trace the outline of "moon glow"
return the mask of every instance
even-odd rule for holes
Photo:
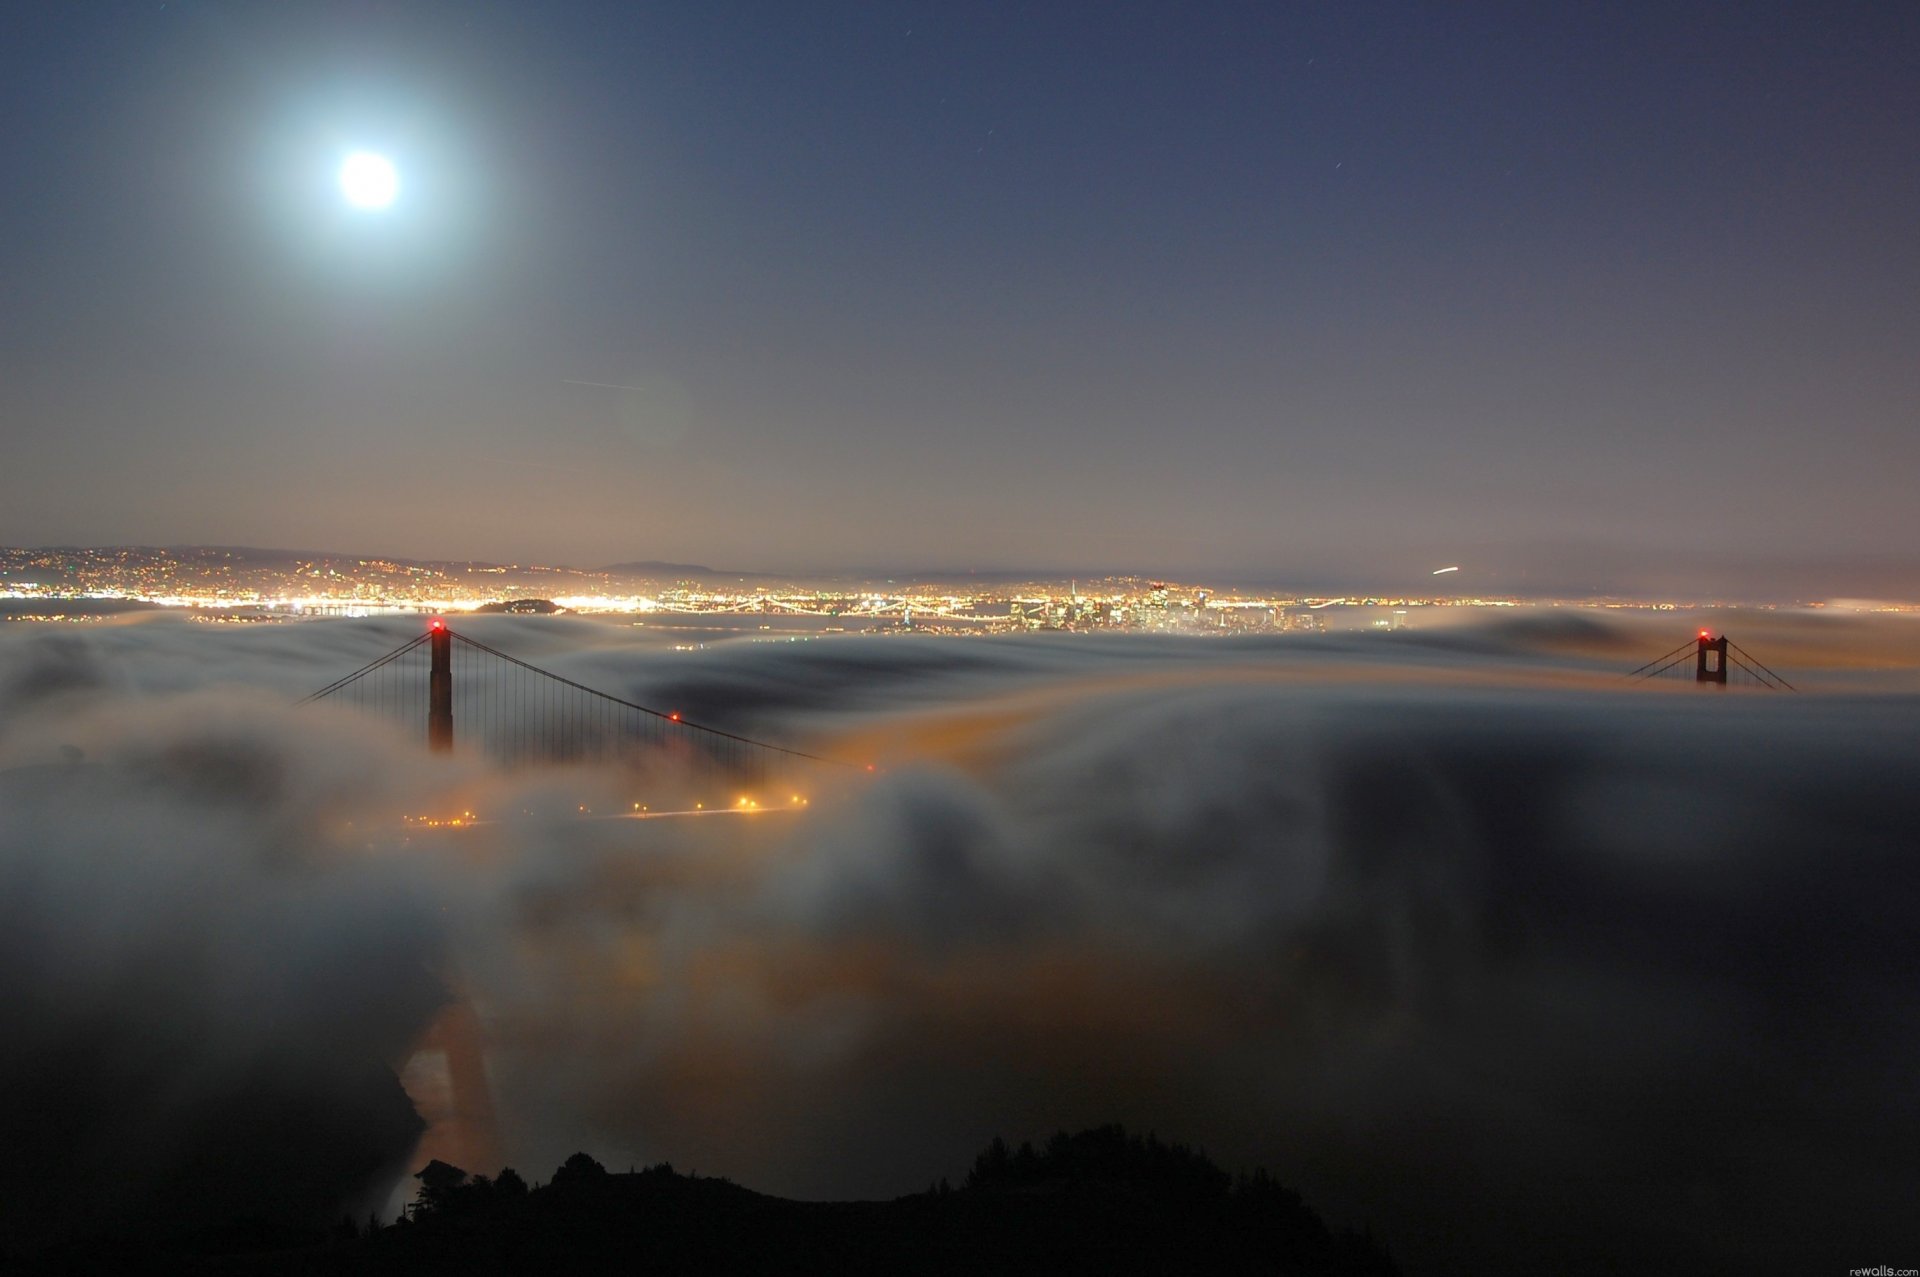
[[[397,173],[389,160],[377,154],[361,151],[349,155],[341,165],[338,176],[340,188],[347,201],[358,208],[373,210],[388,207],[397,196],[398,182]]]

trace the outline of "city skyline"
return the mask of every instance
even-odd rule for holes
[[[0,545],[0,599],[126,598],[176,606],[285,605],[305,600],[352,599],[383,607],[465,609],[519,598],[546,597],[575,610],[631,610],[635,600],[668,588],[751,602],[756,593],[817,593],[849,598],[872,593],[1002,599],[1020,596],[1121,598],[1165,588],[1238,601],[1450,605],[1518,602],[1641,607],[1680,606],[1839,607],[1844,610],[1917,611],[1920,603],[1913,595],[1832,588],[1845,574],[1817,581],[1825,589],[1797,592],[1788,587],[1804,581],[1776,566],[1749,578],[1749,590],[1697,588],[1681,583],[1667,590],[1507,578],[1450,565],[1394,580],[1258,580],[1206,572],[1158,573],[1124,569],[943,570],[886,568],[785,572],[646,560],[594,565],[472,559],[416,559],[409,556],[227,546],[152,546],[22,547]]]

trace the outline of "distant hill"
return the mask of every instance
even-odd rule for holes
[[[604,566],[593,570],[597,572],[615,575],[693,577],[725,577],[729,578],[752,577],[761,574],[718,570],[703,565],[675,563],[659,561],[634,561]]]
[[[732,579],[765,575],[718,569],[703,565],[647,560],[584,568],[566,564],[503,564],[487,560],[417,559],[394,555],[332,551],[272,549],[232,546],[189,546],[163,547],[112,547],[147,552],[160,552],[183,558],[217,555],[258,564],[290,562],[379,560],[404,566],[443,569],[492,570],[514,567],[524,568],[538,567],[551,571],[634,576],[721,577]]]
[[[107,548],[166,554],[181,559],[219,556],[253,564],[266,565],[295,562],[379,560],[406,566],[437,567],[453,565],[469,567],[496,567],[501,565],[481,561],[413,559],[385,554],[212,545],[181,545],[157,547],[134,546]]]
[[[856,584],[864,586],[897,585],[1011,586],[1037,582],[1063,582],[1076,577],[1084,583],[1146,579],[1145,574],[1091,570],[945,569],[858,568],[827,571],[772,572],[657,560],[626,561],[595,567],[529,562],[506,563],[471,559],[423,559],[383,553],[198,544],[128,545],[0,547],[0,555],[53,554],[108,557],[127,556],[205,567],[291,571],[296,565],[380,563],[407,569],[424,569],[449,575],[518,573],[534,576],[609,577],[659,581],[694,580],[717,582]],[[1154,579],[1181,580],[1179,576]]]

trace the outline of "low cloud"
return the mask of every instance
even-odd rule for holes
[[[6,1122],[39,1142],[22,1185],[58,1185],[111,1161],[122,1210],[212,1155],[326,1167],[334,1199],[373,1189],[415,1139],[393,1078],[451,995],[469,1013],[484,1065],[492,1146],[535,1176],[580,1147],[611,1163],[661,1159],[797,1196],[895,1195],[957,1171],[984,1140],[1112,1120],[1203,1144],[1226,1164],[1265,1163],[1347,1223],[1366,1219],[1416,1271],[1814,1264],[1911,1242],[1904,1208],[1920,1185],[1902,1152],[1919,1132],[1902,1064],[1920,1044],[1916,900],[1913,700],[1898,670],[1878,697],[1623,689],[1617,673],[1655,632],[1582,615],[1424,634],[1222,643],[853,639],[674,652],[633,632],[576,622],[495,620],[486,641],[645,702],[885,765],[808,789],[806,812],[648,822],[583,819],[642,798],[619,770],[499,776],[476,760],[436,764],[388,729],[287,707],[291,696],[377,654],[382,628],[311,625],[235,637],[154,624],[90,632],[60,652],[9,635],[0,656],[8,707],[4,887],[7,1096],[57,1093],[71,1142],[9,1099]],[[1859,687],[1861,636],[1755,619],[1753,650],[1830,654],[1794,673]],[[235,1152],[215,1114],[252,1108],[331,1115]],[[478,807],[501,821],[431,839],[397,833],[401,812]]]

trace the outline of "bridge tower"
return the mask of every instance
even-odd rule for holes
[[[430,624],[430,641],[431,659],[429,693],[428,742],[432,752],[450,752],[453,747],[453,705],[451,659],[451,634],[443,619],[435,618]]]
[[[1716,684],[1724,687],[1728,680],[1728,639],[1723,635],[1717,638],[1711,637],[1710,632],[1704,629],[1699,632],[1696,665],[1696,682]]]

